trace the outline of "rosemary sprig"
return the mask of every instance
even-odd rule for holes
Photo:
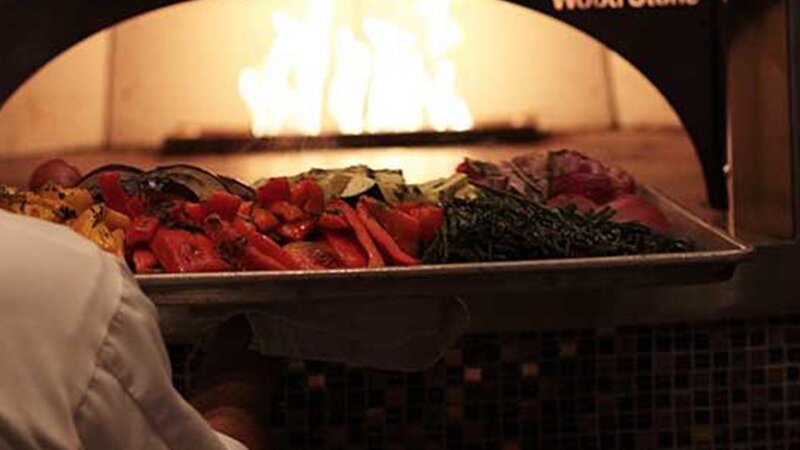
[[[573,206],[552,209],[538,202],[507,192],[481,187],[474,199],[450,198],[443,201],[445,220],[439,235],[426,250],[423,258],[426,263],[480,262],[526,260],[531,259],[646,254],[687,251],[693,248],[692,243],[656,233],[646,226],[636,223],[617,223],[610,220],[615,212],[608,208],[588,213],[582,213]]]

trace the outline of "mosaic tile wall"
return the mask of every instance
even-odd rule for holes
[[[344,366],[312,363],[288,369],[282,376],[282,386],[270,410],[276,448],[381,449],[702,449],[800,449],[800,317],[784,317],[761,321],[736,321],[606,329],[583,329],[465,336],[436,366],[425,372],[408,374],[349,369]]]

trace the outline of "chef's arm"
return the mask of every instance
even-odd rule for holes
[[[268,415],[273,395],[279,384],[279,378],[283,364],[281,360],[265,357],[249,349],[251,333],[249,324],[241,315],[224,323],[217,331],[214,337],[205,347],[202,368],[197,377],[197,387],[191,401],[193,405],[206,419],[213,429],[238,440],[247,446],[249,450],[261,450],[268,449]]]
[[[257,381],[246,377],[232,374],[218,380],[201,391],[194,397],[192,402],[214,430],[236,439],[243,444],[250,450],[268,450],[264,420],[266,404],[259,404],[254,399],[265,398]]]

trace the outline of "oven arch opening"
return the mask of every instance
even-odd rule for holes
[[[612,55],[614,67],[624,71],[631,72],[632,65],[624,61],[624,59],[614,55]],[[557,24],[558,27],[571,27],[575,34],[584,34],[582,31],[571,26],[565,22],[556,20],[551,18],[546,19]],[[490,2],[494,6],[500,8],[502,7],[507,8],[518,8],[518,6],[505,2],[497,2],[493,0]],[[518,16],[534,14],[528,11],[523,11],[519,9]],[[194,5],[183,4],[172,7],[174,8],[186,8]],[[153,13],[156,14],[160,14],[171,9],[171,8],[166,8]],[[691,157],[693,160],[692,164],[696,164],[696,157],[692,154],[686,156]],[[149,15],[143,15],[133,20],[141,20]],[[639,77],[643,76],[647,79],[647,74],[638,74]],[[536,14],[534,15],[541,16],[541,14]],[[588,37],[583,39],[589,39]],[[123,15],[119,17],[125,16]]]

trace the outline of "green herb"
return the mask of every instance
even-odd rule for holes
[[[480,262],[526,260],[532,259],[645,254],[687,251],[694,247],[691,243],[656,233],[652,229],[637,223],[617,223],[610,220],[615,212],[609,208],[589,213],[582,213],[573,206],[553,209],[535,201],[514,194],[481,187],[476,197],[471,199],[451,198],[443,201],[445,221],[438,236],[427,249],[423,258],[426,263]]]
[[[75,210],[70,207],[66,206],[62,206],[57,209],[56,213],[59,218],[64,221],[77,218],[77,214]]]

